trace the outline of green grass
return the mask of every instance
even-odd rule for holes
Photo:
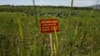
[[[60,30],[57,34],[57,36],[54,34],[56,33],[52,33],[53,43],[53,47],[55,56],[69,56],[71,54],[73,56],[99,56],[100,54],[100,21],[100,15],[99,13],[100,11],[95,11],[92,18],[89,15],[91,11],[92,10],[74,10],[76,15],[72,15],[72,16],[70,19],[66,14],[64,17],[63,12],[64,12],[68,13],[69,11],[68,9],[62,8],[58,10],[57,8],[49,8],[44,12],[44,10],[45,8],[42,9],[38,9],[40,12],[45,14],[45,13],[52,12],[57,12],[61,11],[62,13],[62,17],[60,19],[59,15],[58,17],[50,15],[44,16],[40,16],[38,12],[37,19],[38,17],[38,22],[37,22],[39,25],[39,20],[42,18],[58,18],[59,22]],[[50,50],[50,45],[49,36],[48,32],[47,34],[40,33],[40,27],[37,28],[36,25],[36,21],[34,17],[34,15],[27,14],[19,12],[0,12],[0,56],[50,56],[51,51]],[[23,38],[23,42],[22,40]],[[21,21],[18,21],[19,20]],[[58,39],[57,37],[58,36]]]

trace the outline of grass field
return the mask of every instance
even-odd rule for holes
[[[90,17],[91,10],[83,9],[74,9],[71,14],[71,17],[68,16],[70,11],[70,9],[66,8],[61,8],[63,7],[58,8],[52,7],[38,7],[36,12],[37,14],[37,22],[36,19],[34,16],[35,15],[34,11],[34,8],[30,7],[17,7],[12,8],[8,7],[2,7],[5,11],[2,10],[0,13],[0,56],[50,56],[51,53],[50,48],[50,43],[49,34],[47,33],[44,34],[40,32],[40,27],[39,23],[40,19],[52,18],[56,18],[60,21],[59,22],[60,31],[58,32],[57,33],[58,38],[56,38],[55,33],[52,33],[53,43],[53,56],[99,56],[100,54],[100,14],[100,10],[95,10],[93,14]],[[17,8],[18,8],[18,10],[16,10]],[[38,24],[38,28],[37,26]],[[5,9],[6,8],[8,9]],[[56,45],[57,44],[59,45]]]

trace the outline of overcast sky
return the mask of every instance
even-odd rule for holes
[[[66,6],[70,6],[71,0],[35,0],[36,3],[34,4],[39,5],[49,5],[60,6],[58,5],[63,6],[61,5]],[[0,0],[0,5],[32,5],[32,3],[33,5],[32,0]],[[100,4],[100,0],[98,0],[98,3],[97,0],[74,0],[74,6],[92,6],[90,5]],[[96,2],[97,2],[97,3],[96,4]]]

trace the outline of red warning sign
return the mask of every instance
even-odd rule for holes
[[[55,29],[57,33],[59,31],[58,20],[59,19],[41,19],[40,21],[41,33],[50,33],[55,31]]]

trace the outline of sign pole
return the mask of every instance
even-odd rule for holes
[[[50,42],[51,54],[50,56],[53,56],[53,48],[52,44],[53,46],[52,39],[52,34],[51,33],[49,34],[50,38]]]

